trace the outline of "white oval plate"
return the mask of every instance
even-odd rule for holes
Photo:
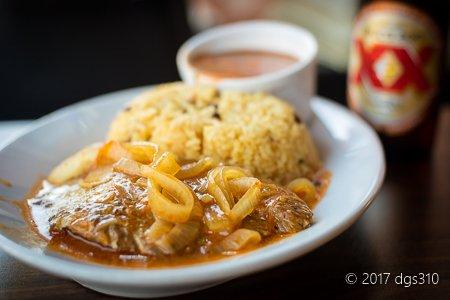
[[[311,103],[316,117],[311,125],[312,134],[319,148],[326,167],[333,174],[331,184],[325,196],[315,209],[315,224],[308,229],[276,243],[245,254],[213,262],[181,267],[157,269],[130,269],[110,267],[80,262],[56,254],[36,246],[26,235],[29,231],[18,208],[10,200],[0,201],[0,248],[20,260],[43,271],[67,278],[71,278],[88,287],[107,294],[132,297],[152,297],[174,295],[202,289],[240,276],[270,268],[298,257],[322,245],[341,233],[357,220],[370,204],[382,183],[385,171],[385,164],[383,150],[377,135],[365,122],[342,106],[317,96]],[[48,173],[52,167],[64,158],[83,146],[104,139],[109,124],[115,115],[128,101],[148,87],[141,87],[110,93],[61,109],[34,122],[21,136],[10,141],[0,151],[0,177],[13,182],[13,187],[0,186],[0,195],[8,199],[22,199],[33,183],[41,176]]]

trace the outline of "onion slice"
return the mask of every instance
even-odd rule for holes
[[[261,182],[257,180],[247,191],[240,199],[232,209],[230,213],[230,218],[234,224],[241,222],[245,217],[252,213],[255,208],[259,202],[261,195],[260,193],[261,189]]]
[[[176,173],[176,177],[182,180],[197,177],[202,174],[209,170],[217,165],[217,164],[213,159],[209,157],[206,157],[201,159],[197,162],[195,162],[183,165],[180,170]]]
[[[163,173],[151,167],[143,165],[141,168],[141,174],[149,179],[149,186],[148,203],[154,215],[164,220],[175,223],[181,223],[185,222],[189,219],[194,203],[194,197],[190,189],[181,181],[172,175]],[[161,193],[160,189],[164,189],[168,193],[178,202],[176,203]]]
[[[244,248],[258,244],[261,240],[260,234],[256,231],[242,228],[235,231],[221,241],[217,248],[221,252],[237,251]]]
[[[167,233],[162,236],[155,244],[164,254],[168,255],[173,254],[189,245],[195,240],[199,233],[200,227],[200,223],[195,221],[191,221],[181,224],[177,224]]]

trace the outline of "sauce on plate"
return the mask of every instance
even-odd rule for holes
[[[47,242],[47,250],[71,257],[76,260],[99,264],[121,267],[134,268],[155,268],[179,266],[214,261],[226,257],[226,255],[204,251],[202,248],[187,247],[183,252],[176,256],[161,256],[157,257],[126,251],[115,251],[110,248],[102,246],[97,243],[90,241],[67,230],[61,231],[55,231],[50,228],[49,223],[50,212],[54,207],[43,201],[39,202],[31,201],[28,199],[20,203],[25,218],[35,233]],[[331,173],[325,170],[320,170],[311,178],[317,190],[317,199],[312,203],[308,203],[311,208],[315,207],[324,195],[330,182],[331,177]],[[278,241],[290,236],[292,234],[278,234],[263,239],[261,244],[244,249],[237,252],[230,253],[227,255],[243,254],[255,249]],[[45,181],[41,180],[32,188],[29,194],[36,195],[40,191],[51,188],[46,186]],[[214,243],[223,238],[220,234],[215,235],[208,235],[208,239],[205,239],[205,243]],[[202,237],[199,237],[198,243],[203,244]],[[60,189],[64,189],[68,187],[61,186]]]

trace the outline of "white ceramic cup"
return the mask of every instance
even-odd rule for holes
[[[202,32],[187,40],[178,51],[177,58],[177,66],[182,80],[188,84],[198,84],[215,85],[221,90],[237,90],[247,92],[267,92],[287,101],[294,106],[298,114],[303,121],[309,121],[311,117],[310,101],[316,91],[316,69],[317,43],[313,35],[305,29],[291,24],[274,21],[245,21],[217,27]],[[297,62],[281,70],[256,76],[240,78],[215,78],[202,74],[191,65],[190,58],[198,54],[213,53],[219,53],[238,50],[256,50],[287,54],[298,58]]]

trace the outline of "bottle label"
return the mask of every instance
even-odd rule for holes
[[[357,18],[353,32],[348,75],[348,96],[349,106],[368,120],[379,131],[391,136],[400,135],[407,132],[419,124],[426,114],[433,100],[438,88],[438,76],[441,41],[438,29],[430,18],[420,11],[405,4],[393,2],[376,2],[364,8]]]

